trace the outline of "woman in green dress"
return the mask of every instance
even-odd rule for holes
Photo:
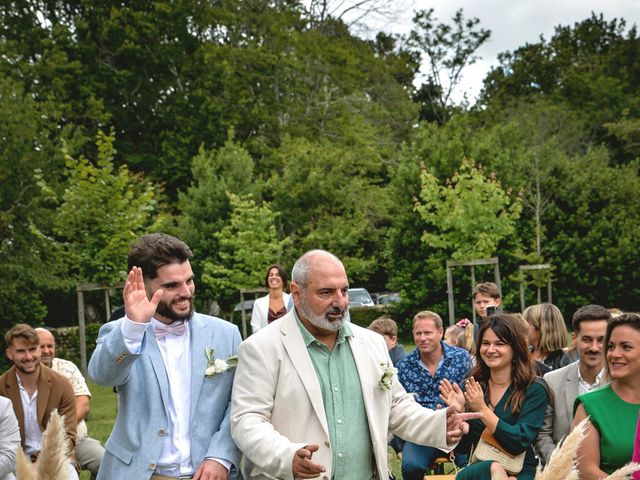
[[[589,415],[590,419],[586,432],[586,436],[578,451],[578,467],[580,480],[601,479],[631,461],[634,447],[635,428],[640,408],[640,315],[633,313],[625,313],[610,320],[604,339],[605,371],[611,384],[578,396],[575,407],[574,426]]]
[[[483,324],[479,333],[476,363],[465,386],[466,410],[481,413],[481,419],[469,421],[470,432],[464,436],[456,450],[461,453],[467,453],[476,445],[484,429],[488,429],[506,452],[515,455],[525,452],[524,466],[518,474],[508,473],[501,464],[491,461],[483,461],[471,464],[459,472],[455,479],[463,480],[506,479],[533,480],[538,461],[531,447],[542,425],[548,400],[548,393],[545,384],[537,378],[528,348],[523,327],[519,318],[508,314],[498,314],[489,317]]]

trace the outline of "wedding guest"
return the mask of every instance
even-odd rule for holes
[[[286,271],[283,267],[274,264],[268,267],[264,285],[270,290],[268,294],[255,300],[252,311],[251,322],[252,332],[255,333],[269,324],[273,321],[285,315],[291,308],[290,295],[285,292],[288,285],[288,276]]]
[[[541,303],[526,308],[522,313],[523,317],[529,324],[529,342],[534,360],[542,362],[553,370],[563,367],[571,363],[569,358],[564,350],[567,346],[568,342],[568,334],[563,316],[558,308],[554,305],[550,303]]]
[[[467,318],[463,318],[454,324],[450,326],[445,330],[444,339],[445,343],[467,350],[471,355],[475,355],[474,327],[471,321]]]
[[[604,341],[604,349],[606,376],[611,383],[599,389],[578,396],[575,407],[575,413],[572,428],[589,416],[589,421],[585,438],[578,450],[578,469],[581,480],[596,480],[607,476],[630,461],[633,453],[640,402],[640,315],[633,313],[624,313],[609,320]]]
[[[7,398],[0,396],[0,480],[15,480],[16,458],[17,449],[20,447],[20,434],[18,422],[14,413],[11,401]]]
[[[398,329],[397,324],[393,319],[386,317],[379,317],[372,322],[368,327],[370,329],[382,335],[388,348],[392,363],[395,367],[399,361],[407,355],[407,353],[403,345],[398,343]]]
[[[524,335],[518,319],[508,314],[497,314],[487,317],[480,330],[475,367],[466,383],[464,397],[468,410],[481,413],[480,419],[469,421],[470,431],[461,441],[455,452],[468,453],[478,442],[485,428],[492,434],[503,449],[513,455],[525,454],[522,470],[516,475],[510,475],[500,463],[489,461],[482,461],[469,465],[459,472],[455,479],[466,480],[506,480],[514,477],[520,480],[533,480],[538,462],[532,446],[543,422],[549,395],[543,382],[537,378]],[[445,384],[445,397],[448,392]]]

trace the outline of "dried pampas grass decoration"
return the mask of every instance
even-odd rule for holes
[[[589,418],[587,417],[578,424],[574,429],[554,450],[544,470],[538,465],[535,480],[555,480],[559,479],[574,480],[579,480],[579,474],[577,468],[577,463],[578,459],[577,454],[578,449],[585,437]],[[640,464],[633,463],[629,463],[602,480],[627,480],[631,474],[640,469]]]
[[[68,480],[72,461],[70,457],[70,447],[66,432],[64,425],[64,418],[59,415],[57,410],[53,410],[50,415],[46,430],[43,434],[42,441],[42,449],[37,460],[33,465],[27,458],[21,448],[18,449],[16,475],[18,480]]]

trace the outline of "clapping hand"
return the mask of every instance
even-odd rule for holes
[[[439,389],[440,393],[440,398],[445,402],[447,406],[454,407],[457,413],[465,412],[465,399],[464,394],[456,382],[452,384],[448,379],[443,379],[440,383]]]
[[[153,316],[163,293],[163,289],[158,289],[153,295],[151,299],[148,298],[143,278],[142,269],[134,266],[129,273],[123,291],[123,297],[126,316],[132,321],[138,323],[148,323]]]
[[[467,380],[465,387],[465,391],[464,396],[469,410],[476,412],[480,412],[487,408],[484,397],[484,393],[480,384],[472,377]]]

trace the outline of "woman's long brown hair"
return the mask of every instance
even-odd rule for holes
[[[483,338],[487,330],[491,329],[497,337],[511,347],[513,352],[511,379],[511,393],[505,406],[510,407],[513,413],[518,413],[522,406],[528,388],[536,378],[536,374],[520,319],[510,314],[496,314],[488,317],[483,323],[479,333],[475,356],[476,360],[475,365],[470,374],[482,387],[485,394],[485,400],[488,405],[490,369],[481,357],[480,352]]]

